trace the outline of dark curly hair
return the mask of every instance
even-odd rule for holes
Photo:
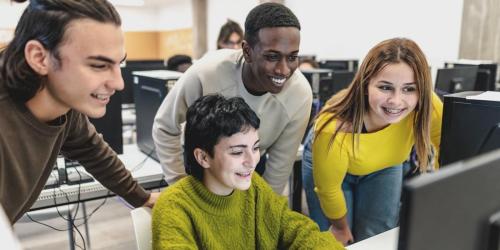
[[[111,3],[105,0],[30,0],[28,5],[24,11],[16,27],[13,40],[7,46],[4,50],[0,52],[0,78],[5,84],[7,90],[13,99],[20,102],[25,102],[32,98],[37,92],[44,87],[45,77],[38,74],[29,66],[25,59],[24,51],[26,43],[31,40],[37,40],[51,53],[58,62],[60,61],[58,53],[59,46],[63,43],[65,32],[70,22],[77,19],[83,19],[87,18],[104,23],[112,23],[121,26],[121,20],[119,15]],[[15,0],[15,2],[24,2],[27,0]]]
[[[220,95],[208,95],[198,98],[188,109],[186,115],[186,123],[184,135],[184,158],[186,172],[200,180],[203,179],[204,168],[195,160],[194,151],[197,147],[203,150],[211,157],[214,157],[214,147],[219,142],[222,137],[229,137],[236,133],[248,131],[251,128],[258,129],[260,124],[260,120],[256,114],[241,97],[226,98]]]
[[[245,23],[245,34],[244,38],[249,44],[252,47],[259,42],[258,33],[260,29],[270,27],[295,27],[300,30],[301,29],[300,24],[297,18],[291,10],[282,4],[274,3],[269,2],[261,4],[252,9],[247,16]]]

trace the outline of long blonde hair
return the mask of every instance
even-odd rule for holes
[[[352,141],[353,153],[359,144],[359,136],[362,130],[363,124],[363,117],[369,108],[368,101],[367,89],[370,79],[376,76],[385,66],[402,62],[407,64],[412,68],[417,87],[418,101],[415,111],[413,126],[416,152],[420,163],[420,172],[425,172],[428,165],[428,160],[431,156],[430,128],[432,84],[429,66],[424,54],[415,42],[406,38],[393,38],[381,42],[370,50],[361,65],[352,82],[349,87],[330,98],[317,116],[316,120],[323,114],[328,113],[333,114],[318,128],[316,133],[320,133],[330,122],[337,120],[340,122],[330,140],[328,147],[329,150],[332,146],[335,138],[340,130],[346,125],[351,125],[353,134]]]

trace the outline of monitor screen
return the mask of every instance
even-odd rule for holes
[[[96,119],[89,118],[89,120],[95,127],[98,133],[102,134],[103,138],[109,145],[117,154],[123,154],[123,144],[122,113],[122,105],[121,92],[117,92],[113,95],[112,95],[109,102],[106,106],[106,112],[104,116],[100,118]]]
[[[499,180],[500,172],[500,149],[463,161],[458,162],[431,174],[422,175],[408,181],[403,185],[402,207],[400,217],[400,224],[398,250],[486,250],[499,249],[500,201],[500,184]]]
[[[500,147],[500,140],[495,140],[498,136],[499,132],[497,128],[500,121],[500,101],[475,100],[465,98],[468,96],[476,95],[483,92],[463,92],[444,96],[444,105],[442,126],[440,152],[440,165],[445,165],[475,156],[480,153]]]
[[[163,70],[159,70],[155,71],[140,71],[134,72],[135,89],[134,92],[136,103],[135,102],[136,118],[136,137],[137,144],[140,150],[149,156],[158,161],[152,136],[152,130],[153,124],[157,111],[168,92],[168,90],[182,74],[178,72]]]
[[[325,84],[321,84],[320,87],[319,91],[320,95],[319,94],[321,104],[324,105],[330,98],[332,96],[339,92],[339,91],[348,87],[351,83],[354,78],[355,72],[349,71],[334,71],[332,75],[332,78],[330,82],[325,82]]]
[[[467,67],[449,68],[438,69],[435,84],[435,90],[437,94],[441,97],[446,94],[455,93],[466,91],[473,91],[475,87],[475,83],[478,70],[478,66],[471,66]]]
[[[349,60],[323,60],[319,61],[319,64],[320,68],[326,69],[330,69],[334,71],[339,71],[337,70],[344,71],[349,71],[356,72],[358,69],[358,60],[356,59],[353,59]]]
[[[478,61],[472,60],[460,60],[456,62],[449,62],[445,63],[445,67],[450,68],[464,67],[477,66],[478,68],[478,72],[474,90],[479,91],[488,91],[486,90],[494,91],[496,88],[496,80],[497,76],[498,64],[493,62]]]
[[[165,60],[127,60],[125,64],[121,69],[122,77],[124,81],[124,89],[122,92],[122,104],[131,104],[135,103],[134,100],[134,95],[133,91],[134,91],[133,77],[132,72],[136,71],[155,70],[165,70],[167,69]]]

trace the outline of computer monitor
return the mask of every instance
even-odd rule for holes
[[[478,66],[470,66],[468,67],[448,68],[438,69],[435,84],[435,90],[437,94],[441,97],[446,94],[455,93],[466,91],[473,91],[475,87],[476,78],[478,70]]]
[[[500,101],[492,101],[468,99],[465,97],[477,95],[483,92],[463,92],[444,96],[444,105],[442,125],[440,152],[440,165],[443,166],[458,161],[472,157],[484,152],[500,147],[499,133],[498,126],[500,122]]]
[[[133,73],[134,77],[134,87],[136,117],[136,137],[137,144],[140,150],[149,156],[158,161],[158,160],[152,136],[152,129],[155,115],[163,100],[166,96],[168,92],[182,74],[178,72],[165,70],[156,70],[154,71],[137,71]]]
[[[109,145],[117,154],[123,154],[123,140],[122,117],[122,100],[120,92],[117,92],[113,95],[112,95],[109,102],[106,106],[106,112],[104,116],[97,119],[89,118],[89,120],[95,127],[98,133],[102,134],[103,138]]]
[[[358,60],[356,59],[335,60],[328,60],[330,59],[326,60],[323,60],[319,61],[319,64],[320,68],[325,69],[330,69],[334,71],[349,71],[356,72],[358,69]]]
[[[490,61],[476,60],[470,60],[463,59],[452,62],[445,62],[445,67],[448,68],[464,67],[477,66],[478,68],[478,72],[475,84],[474,90],[479,91],[489,91],[487,90],[494,91],[496,88],[496,81],[498,68],[498,64],[494,62]]]
[[[339,91],[347,87],[352,81],[354,77],[355,73],[350,71],[335,71],[328,69],[309,69],[305,70],[301,70],[301,71],[309,82],[311,86],[313,94],[318,100],[320,109],[325,103],[328,99]]]
[[[455,163],[434,173],[421,175],[404,183],[403,187],[402,204],[400,219],[398,250],[496,250],[500,249],[499,243],[500,227],[500,184],[499,180],[500,172],[500,149],[463,161]]]
[[[166,62],[163,60],[127,60],[121,69],[122,77],[124,81],[124,90],[120,92],[122,92],[122,104],[131,104],[135,103],[134,100],[134,96],[133,89],[134,91],[133,77],[132,72],[136,71],[159,70],[167,70]]]

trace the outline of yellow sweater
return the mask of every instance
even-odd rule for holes
[[[338,133],[330,149],[328,149],[329,140],[336,130],[336,119],[327,125],[320,134],[316,134],[312,149],[313,155],[313,173],[315,185],[322,209],[328,218],[337,219],[345,215],[347,211],[345,200],[341,186],[346,173],[359,176],[370,174],[388,167],[400,164],[409,157],[411,149],[415,142],[413,134],[413,112],[404,119],[381,130],[371,133],[364,133],[359,135],[359,144],[354,157],[352,143],[352,133]],[[431,125],[431,140],[435,148],[439,149],[440,142],[443,104],[437,96],[433,93],[432,102]],[[333,114],[324,114],[317,118],[316,128],[320,127]]]

